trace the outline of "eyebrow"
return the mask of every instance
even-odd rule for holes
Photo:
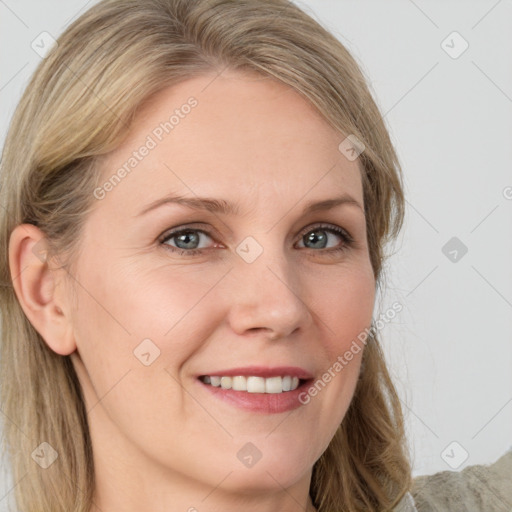
[[[239,215],[240,209],[238,204],[231,203],[225,200],[206,197],[167,196],[154,201],[147,206],[136,216],[141,216],[166,204],[179,204],[194,209],[207,211],[212,213],[216,213],[228,215]],[[320,211],[329,210],[341,205],[346,205],[357,206],[364,214],[364,209],[360,203],[348,194],[337,197],[327,199],[320,201],[312,201],[306,204],[304,208],[304,214]]]

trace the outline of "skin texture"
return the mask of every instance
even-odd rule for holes
[[[193,78],[158,93],[139,111],[128,139],[100,163],[104,184],[146,140],[156,127],[193,95],[199,103],[101,200],[97,200],[81,234],[77,274],[72,277],[37,258],[31,250],[43,235],[36,226],[18,225],[10,239],[10,261],[14,280],[15,289],[26,315],[54,352],[71,357],[84,391],[93,446],[97,486],[94,511],[231,511],[292,512],[306,509],[312,468],[331,440],[350,403],[359,374],[362,350],[306,405],[284,413],[266,414],[239,409],[212,396],[198,381],[196,376],[231,367],[297,365],[320,377],[371,323],[375,294],[375,283],[367,247],[362,185],[357,161],[349,161],[337,148],[345,136],[336,132],[302,96],[283,83],[256,75],[227,72]],[[220,198],[239,204],[239,215],[206,212],[170,203],[139,217],[139,212],[150,203],[169,194]],[[158,236],[184,225],[207,232],[199,235],[200,255],[180,255],[169,250],[180,242],[175,237],[162,244]],[[345,204],[334,209],[303,215],[304,204],[339,196],[349,193],[361,206]],[[160,355],[147,367],[133,353],[145,338],[159,348]],[[247,237],[254,237],[263,252],[250,264],[235,249]],[[248,469],[236,454],[249,441],[258,448],[262,458]],[[336,234],[310,225],[325,223],[346,229],[355,241],[349,246]],[[327,238],[326,248],[303,239],[312,231]],[[76,304],[69,287],[75,282]],[[329,253],[329,249],[345,246],[345,250]]]

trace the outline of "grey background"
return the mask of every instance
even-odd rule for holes
[[[387,289],[379,303],[382,313],[396,300],[405,308],[380,334],[404,408],[416,475],[463,469],[466,465],[493,462],[512,445],[512,171],[512,0],[447,1],[407,0],[304,0],[296,2],[330,29],[356,57],[367,76],[397,148],[405,174],[407,205],[406,224],[388,267]],[[43,2],[0,0],[0,109],[0,135],[2,143],[14,108],[40,58],[30,45],[44,31],[57,37],[74,18],[95,3],[76,0]],[[0,509],[5,510],[13,484],[4,464],[0,489]],[[470,46],[455,59],[464,42],[453,33],[457,31]],[[457,245],[442,249],[453,236]],[[454,248],[459,251],[455,262],[449,252]],[[467,253],[461,257],[460,244],[467,246]]]

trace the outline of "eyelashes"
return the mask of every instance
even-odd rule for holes
[[[310,226],[299,234],[299,242],[305,243],[305,238],[307,243],[320,241],[321,246],[325,240],[329,243],[329,236],[310,236],[316,233],[328,233],[331,235],[335,235],[341,239],[341,244],[334,247],[323,247],[317,248],[301,247],[300,250],[305,250],[322,253],[328,255],[338,255],[342,252],[347,251],[353,246],[355,242],[352,236],[344,229],[338,226],[330,224],[319,224]],[[201,255],[208,251],[215,249],[214,247],[192,248],[181,248],[170,245],[166,242],[182,237],[180,243],[200,242],[201,238],[205,236],[213,240],[213,235],[208,230],[191,227],[182,227],[163,234],[159,239],[159,243],[167,250],[178,255],[187,256]]]
[[[301,232],[300,236],[299,241],[304,242],[304,238],[308,235],[318,232],[324,232],[334,234],[338,236],[342,241],[342,245],[340,246],[324,248],[319,249],[324,252],[327,251],[336,252],[348,250],[354,243],[354,239],[349,235],[347,231],[342,228],[338,226],[327,224],[320,224],[313,227],[309,227]]]

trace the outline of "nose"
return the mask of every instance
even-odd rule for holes
[[[304,280],[283,255],[271,255],[269,250],[265,250],[254,262],[248,263],[242,260],[236,262],[235,267],[230,273],[229,308],[228,320],[233,331],[240,335],[255,334],[263,334],[272,340],[288,337],[300,329],[305,330],[312,321],[312,315],[308,306],[307,297],[304,296]]]

